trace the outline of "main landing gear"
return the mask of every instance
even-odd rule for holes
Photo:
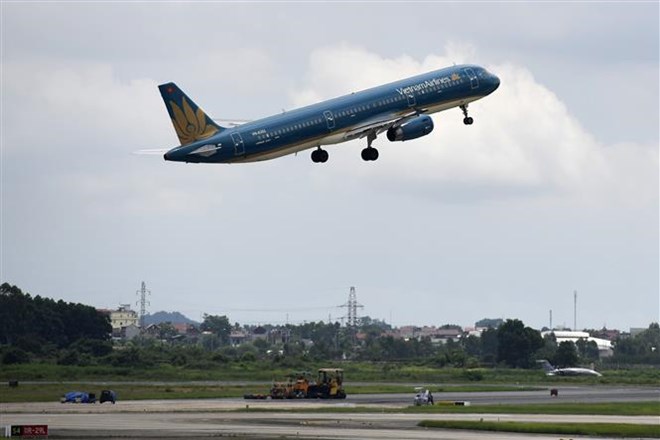
[[[375,131],[370,131],[367,136],[367,141],[368,143],[367,148],[363,149],[361,153],[361,156],[364,161],[374,161],[378,159],[379,153],[377,149],[371,146],[372,142],[377,138]]]
[[[462,105],[460,107],[464,115],[463,123],[466,125],[472,125],[474,121],[473,122],[473,118],[468,116],[468,112],[467,109],[468,105],[466,104]]]
[[[328,159],[329,155],[327,151],[324,150],[320,147],[317,148],[319,149],[312,151],[311,156],[312,161],[315,163],[325,163]]]

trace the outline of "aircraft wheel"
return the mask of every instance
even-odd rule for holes
[[[471,117],[465,117],[463,121],[465,125],[472,125],[473,123],[473,118]]]
[[[361,153],[361,156],[364,161],[374,161],[378,159],[379,155],[378,150],[372,147],[368,147],[364,149],[363,149]]]
[[[314,163],[325,163],[328,159],[329,155],[328,152],[322,149],[317,149],[311,152],[311,158]]]

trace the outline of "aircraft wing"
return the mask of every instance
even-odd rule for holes
[[[396,113],[388,115],[379,115],[378,118],[364,122],[358,126],[351,128],[344,136],[346,140],[349,140],[366,137],[370,133],[379,134],[388,130],[393,127],[401,125],[413,118],[425,112],[415,110],[404,114]]]

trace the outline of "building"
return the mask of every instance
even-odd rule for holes
[[[249,340],[249,336],[245,331],[241,330],[232,330],[230,334],[230,345],[236,347],[234,346],[239,346]]]
[[[130,305],[126,304],[121,304],[118,309],[110,311],[110,321],[113,331],[132,325],[139,327],[139,318],[137,312],[130,309]]]
[[[592,337],[589,333],[581,331],[555,330],[541,332],[542,338],[549,334],[554,333],[557,343],[558,344],[565,341],[569,341],[575,343],[580,339],[583,339],[589,342],[592,341],[596,343],[601,358],[608,357],[613,355],[613,349],[612,342],[605,339]]]
[[[129,324],[129,325],[121,328],[116,337],[125,340],[131,340],[139,336],[141,332],[139,327],[133,324]],[[115,337],[114,331],[112,336]]]
[[[175,329],[180,335],[189,336],[196,336],[200,334],[199,329],[195,325],[188,323],[172,323],[172,325]]]
[[[434,326],[425,326],[421,327],[413,326],[403,326],[389,333],[394,337],[406,340],[416,339],[420,340],[423,338],[429,338],[433,345],[445,344],[449,340],[457,341],[462,337],[463,331],[462,329],[453,327],[446,327],[438,328]]]

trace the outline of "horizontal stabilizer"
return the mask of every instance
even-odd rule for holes
[[[169,149],[146,149],[142,150],[135,151],[131,154],[140,155],[162,155],[169,151]]]
[[[214,117],[213,121],[221,125],[222,126],[231,128],[233,127],[237,127],[249,122],[253,122],[251,120],[237,119],[215,119]]]

